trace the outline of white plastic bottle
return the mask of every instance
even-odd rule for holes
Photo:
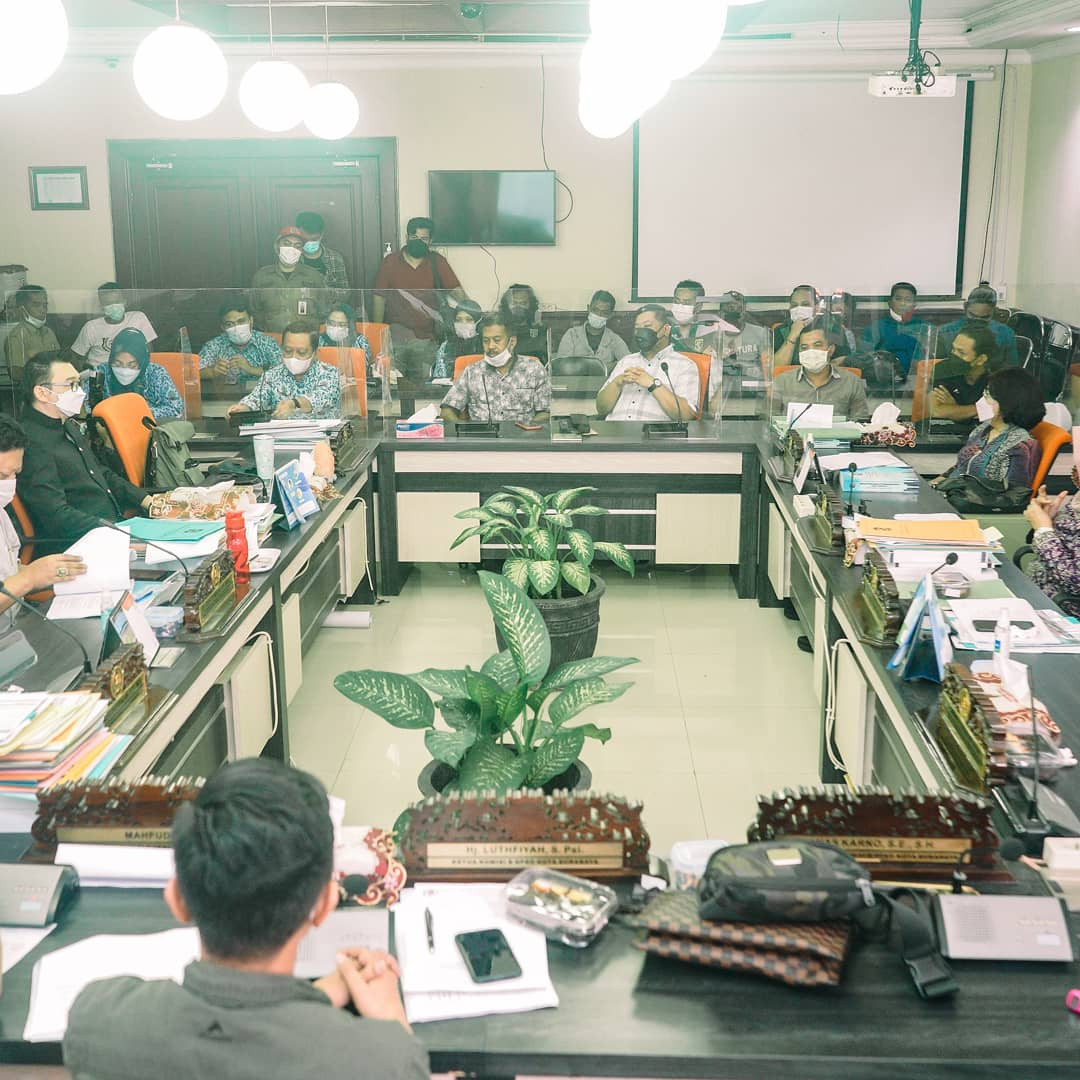
[[[994,633],[994,671],[1004,680],[1010,656],[1011,646],[1011,625],[1008,610],[1003,607],[999,614]]]

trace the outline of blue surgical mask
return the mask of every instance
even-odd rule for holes
[[[317,255],[319,253],[321,246],[321,241],[306,241],[303,246],[303,251],[306,255],[313,256]]]

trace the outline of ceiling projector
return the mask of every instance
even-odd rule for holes
[[[870,75],[867,92],[872,96],[887,98],[912,97],[955,97],[957,88],[957,75],[936,75],[931,83],[920,82],[910,74],[905,78],[901,72],[887,72]]]

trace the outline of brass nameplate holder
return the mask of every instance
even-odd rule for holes
[[[149,696],[148,673],[142,645],[135,643],[122,646],[103,662],[75,688],[79,691],[96,693],[108,702],[104,723],[109,730],[121,734],[132,734],[148,716],[148,700]]]
[[[31,829],[37,852],[53,851],[57,842],[70,842],[168,847],[171,841],[171,826],[176,811],[182,804],[195,798],[204,783],[202,778],[181,778],[174,781],[151,777],[132,782],[114,780],[69,782],[52,786],[38,791],[38,813]]]
[[[811,520],[815,541],[814,550],[831,555],[843,555],[845,543],[843,524],[844,506],[842,498],[833,488],[827,485],[822,485],[815,501],[815,513]]]
[[[859,618],[858,637],[865,643],[880,647],[896,644],[896,635],[903,621],[903,611],[896,583],[883,558],[877,550],[868,546],[866,551],[861,584],[855,595],[854,606]]]
[[[802,459],[805,447],[803,437],[797,429],[791,428],[783,441],[784,471],[786,476],[794,476]]]
[[[958,663],[951,663],[947,665],[932,726],[932,733],[958,784],[971,790],[986,793],[993,787],[1003,784],[1007,776],[1006,729],[986,692],[967,667]]]
[[[758,817],[748,831],[749,840],[808,839],[830,843],[848,852],[880,880],[949,880],[960,857],[971,853],[963,868],[970,878],[1011,878],[996,855],[998,843],[991,819],[991,801],[969,792],[895,793],[880,787],[835,788],[801,788],[758,797]]]
[[[182,630],[176,635],[176,640],[182,643],[203,641],[220,635],[223,626],[236,605],[237,595],[233,558],[229,551],[223,550],[218,552],[191,574],[184,588],[183,599],[184,616]]]
[[[408,874],[412,880],[507,880],[526,867],[543,866],[600,878],[632,877],[648,871],[649,838],[641,821],[641,804],[610,795],[561,793],[547,796],[537,789],[499,795],[473,792],[431,797],[411,806],[398,822],[399,845]]]

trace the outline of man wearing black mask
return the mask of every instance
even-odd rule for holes
[[[997,303],[997,293],[987,282],[981,283],[968,294],[963,317],[941,326],[938,332],[937,357],[948,357],[954,354],[953,341],[959,331],[965,327],[986,328],[992,333],[997,343],[1000,364],[1004,367],[1020,366],[1015,335],[1012,328],[993,319]]]
[[[700,392],[700,381],[697,366],[685,356],[677,352],[671,345],[672,316],[661,305],[645,305],[636,314],[632,345],[638,350],[618,362],[596,397],[597,415],[613,420],[658,421],[688,421],[696,418]]]

